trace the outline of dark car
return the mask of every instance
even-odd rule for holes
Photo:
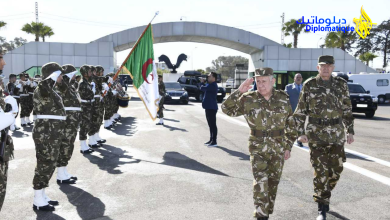
[[[354,112],[361,113],[365,113],[366,117],[369,118],[373,118],[378,107],[378,100],[375,96],[369,95],[370,91],[366,91],[360,84],[354,83],[348,83],[349,90],[351,102],[352,102],[352,111]]]
[[[175,102],[183,103],[184,104],[188,104],[189,100],[189,97],[187,92],[181,87],[180,83],[176,82],[167,82],[163,83],[165,84],[166,91],[164,103]]]
[[[119,74],[121,84],[122,84],[123,87],[125,85],[123,84],[122,83],[122,82],[126,82],[128,86],[129,84],[130,86],[133,82],[133,81],[130,76],[130,75],[125,74],[121,74],[120,76]]]
[[[190,97],[194,97],[197,101],[202,101],[203,99],[203,93],[200,88],[201,87],[201,83],[200,78],[205,78],[201,76],[193,77],[195,76],[181,76],[178,80],[178,81],[184,89],[188,92],[188,96]],[[222,102],[226,95],[226,89],[222,87],[218,87],[217,100],[218,102]]]

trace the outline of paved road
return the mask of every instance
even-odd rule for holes
[[[219,112],[217,118],[219,133],[218,141],[219,147],[208,148],[201,144],[208,139],[208,129],[201,103],[191,102],[187,105],[166,105],[165,126],[157,126],[152,122],[138,98],[132,98],[129,108],[120,110],[123,118],[114,131],[103,130],[101,136],[107,139],[107,144],[91,155],[84,156],[79,153],[79,144],[77,140],[73,158],[69,165],[69,171],[78,177],[79,181],[74,185],[57,185],[54,176],[47,191],[50,197],[61,202],[54,213],[33,212],[32,207],[33,194],[32,181],[36,161],[34,146],[31,137],[31,128],[13,133],[16,150],[14,159],[10,164],[6,201],[0,214],[0,219],[55,219],[140,219],[223,219],[230,220],[252,219],[253,208],[252,201],[252,177],[247,146],[248,128],[243,118],[231,118]],[[363,117],[355,114],[356,142],[346,147],[349,151],[348,160],[340,181],[333,194],[331,202],[331,211],[328,219],[390,219],[390,171],[389,167],[390,155],[388,130],[390,126],[390,106],[380,106],[374,120],[367,120]],[[292,152],[292,158],[286,161],[276,201],[275,212],[271,219],[315,219],[316,205],[312,200],[312,177],[313,173],[309,160],[309,155],[305,148],[295,147]]]

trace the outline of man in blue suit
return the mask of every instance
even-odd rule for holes
[[[302,89],[302,81],[303,79],[300,73],[296,73],[294,77],[294,83],[290,84],[289,84],[285,87],[285,91],[289,94],[290,103],[293,111],[294,113],[297,106],[299,98],[299,95]],[[303,146],[302,142],[298,141],[297,140],[297,144],[301,147],[303,147]]]
[[[208,146],[209,147],[216,147],[217,145],[217,131],[218,133],[216,122],[216,115],[218,110],[217,99],[218,86],[216,82],[217,75],[215,72],[211,72],[208,76],[207,81],[209,82],[208,83],[204,85],[204,78],[202,81],[203,85],[201,87],[201,91],[204,92],[202,103],[202,107],[205,109],[206,117],[209,126],[210,132],[210,137],[209,141],[204,144]]]

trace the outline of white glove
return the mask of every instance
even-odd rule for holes
[[[21,84],[17,84],[16,87],[17,88],[22,89],[22,85]]]
[[[19,111],[18,109],[18,105],[16,99],[11,96],[7,96],[4,100],[6,104],[7,103],[10,104],[12,108],[11,112],[13,113],[17,113]]]
[[[30,85],[31,83],[31,81],[29,79],[26,83],[26,85]]]
[[[2,108],[0,108],[0,130],[2,130],[8,127],[14,123],[15,121],[15,116],[11,113],[4,113],[4,112]]]
[[[103,87],[105,91],[108,91],[109,89],[108,85],[105,83],[103,83]]]
[[[112,84],[113,84],[113,78],[109,77],[108,82]]]
[[[94,82],[91,82],[92,88],[93,93],[95,94],[96,92],[96,87],[95,89],[96,86]]]
[[[114,96],[117,94],[117,91],[114,90],[112,91]]]

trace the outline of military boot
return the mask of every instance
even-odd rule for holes
[[[326,220],[326,212],[330,211],[329,210],[329,205],[324,204],[322,203],[318,203],[318,215],[316,219],[317,220]]]
[[[54,200],[52,200],[47,196],[45,192],[45,187],[42,191],[42,195],[44,198],[50,205],[55,206],[59,205],[59,202]]]
[[[34,210],[49,211],[54,211],[55,209],[54,207],[47,202],[43,195],[43,189],[39,189],[41,190],[34,190],[34,195],[33,208]]]

